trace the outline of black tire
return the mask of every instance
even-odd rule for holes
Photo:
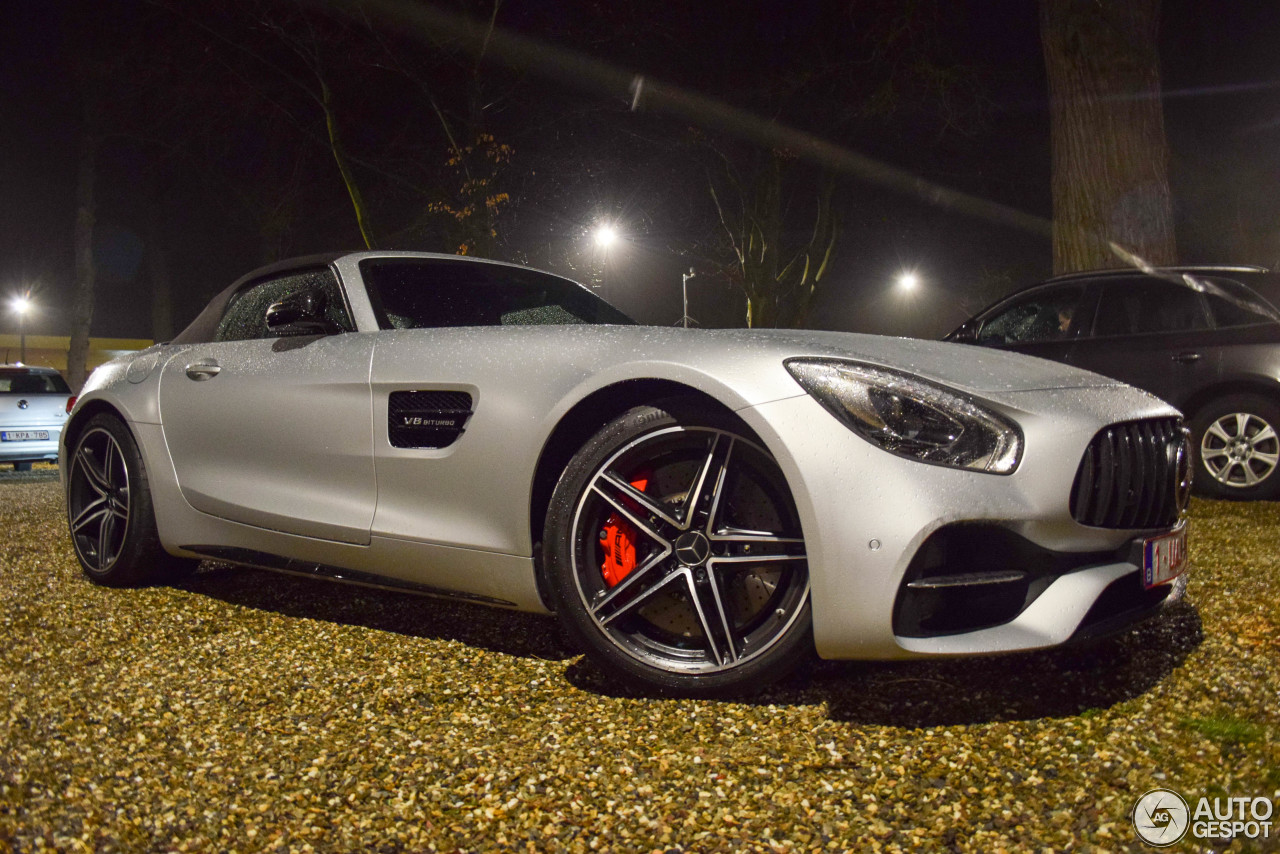
[[[69,461],[66,481],[68,520],[74,551],[87,577],[99,585],[125,587],[172,580],[192,571],[198,562],[169,555],[160,544],[145,466],[135,441],[125,424],[114,415],[103,413],[91,418],[78,437]]]
[[[1280,405],[1268,398],[1251,394],[1238,394],[1216,399],[1201,409],[1191,421],[1192,439],[1196,461],[1195,484],[1199,492],[1210,497],[1245,500],[1280,498]]]
[[[13,468],[15,472],[30,472],[33,468],[33,462],[29,461],[24,462],[17,462],[13,463]]]
[[[681,696],[726,696],[753,692],[786,675],[813,650],[808,568],[800,524],[791,493],[776,462],[738,419],[695,402],[667,401],[630,410],[601,429],[570,462],[554,490],[543,535],[549,588],[555,609],[568,630],[605,673]],[[619,560],[608,558],[632,548],[633,569],[618,578]]]

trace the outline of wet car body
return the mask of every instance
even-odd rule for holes
[[[165,556],[224,560],[357,582],[403,587],[534,612],[557,612],[606,670],[662,688],[695,695],[747,690],[783,674],[807,650],[828,658],[884,659],[1013,651],[1051,646],[1145,618],[1181,594],[1184,575],[1144,579],[1144,543],[1180,540],[1186,495],[1185,439],[1177,412],[1152,396],[1096,375],[1040,360],[951,344],[826,332],[690,330],[636,326],[572,282],[512,266],[416,253],[360,253],[304,259],[254,272],[230,288],[176,341],[106,365],[92,374],[63,437],[63,457],[73,541],[91,579],[132,583],[133,529],[95,519],[121,478],[147,482],[154,529]],[[474,301],[475,288],[509,288],[561,294],[554,299]],[[1122,481],[1107,446],[1146,474]],[[256,327],[235,333],[237,305]],[[106,466],[103,460],[129,456],[135,443],[137,463]]]

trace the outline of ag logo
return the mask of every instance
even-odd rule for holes
[[[1170,790],[1157,788],[1150,791],[1139,798],[1132,812],[1131,819],[1136,832],[1141,840],[1155,847],[1165,847],[1180,841],[1186,834],[1189,826],[1190,812],[1187,803],[1180,795]]]

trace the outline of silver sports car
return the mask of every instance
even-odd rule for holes
[[[877,659],[992,653],[1048,647],[1130,624],[1182,596],[1187,563],[1183,512],[1190,486],[1186,435],[1178,412],[1147,393],[1053,362],[954,344],[813,331],[704,331],[638,326],[580,284],[513,265],[420,253],[368,252],[304,258],[257,270],[223,291],[176,340],[109,363],[92,373],[61,436],[61,466],[74,549],[93,582],[128,586],[171,576],[206,558],[557,614],[604,671],[674,693],[704,696],[751,690],[785,673],[802,657]]]

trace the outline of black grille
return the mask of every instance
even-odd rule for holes
[[[450,391],[400,391],[389,394],[389,443],[396,448],[438,449],[450,446],[464,431],[465,425],[471,414],[472,398],[466,392]]]
[[[1094,437],[1084,454],[1076,476],[1071,498],[1071,513],[1077,521],[1087,526],[1106,528],[1149,528],[1170,526],[1177,521],[1179,514],[1178,498],[1180,449],[1185,441],[1180,419],[1168,418],[1121,423],[1105,428]]]

